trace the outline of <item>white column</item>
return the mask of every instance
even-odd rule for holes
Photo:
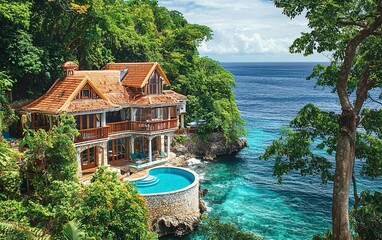
[[[133,154],[134,152],[134,136],[131,136],[130,139],[130,153]]]
[[[170,151],[171,137],[170,135],[167,135],[167,156],[169,160],[170,155]]]
[[[108,154],[107,156],[108,148],[108,143],[105,143],[103,147],[103,152],[102,150],[103,155],[102,153],[103,157],[102,155],[103,163],[101,163],[105,166],[109,166],[108,161]]]
[[[168,120],[172,119],[171,118],[171,107],[168,107]]]
[[[181,127],[183,130],[184,126],[184,114],[182,114],[180,115],[181,123]]]
[[[152,137],[148,138],[149,142],[149,162],[152,162],[152,138],[150,138]]]
[[[101,127],[105,127],[106,125],[106,112],[104,112],[102,113],[101,122]]]
[[[81,157],[79,152],[77,155],[78,170],[77,168],[77,175],[80,179],[82,176],[82,172],[81,161]]]
[[[160,136],[161,140],[160,139],[161,143],[161,151],[164,152],[165,150],[164,142],[165,136],[163,135]]]

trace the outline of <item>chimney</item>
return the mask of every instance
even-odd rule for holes
[[[77,64],[71,61],[66,61],[68,62],[63,63],[61,66],[64,71],[65,76],[74,75],[74,70],[76,70],[80,67]]]

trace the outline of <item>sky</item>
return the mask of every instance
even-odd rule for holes
[[[164,6],[171,10],[176,10],[182,13],[189,23],[204,25],[210,27],[213,31],[213,40],[203,43],[199,48],[199,52],[201,56],[208,56],[221,62],[298,62],[305,61],[316,62],[329,61],[327,57],[321,54],[316,54],[311,56],[305,57],[301,54],[292,54],[287,50],[295,38],[299,37],[300,33],[309,31],[307,24],[307,20],[302,16],[291,20],[282,14],[282,10],[275,7],[271,1],[267,0],[158,0],[159,5]]]

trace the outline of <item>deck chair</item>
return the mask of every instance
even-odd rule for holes
[[[138,165],[143,164],[141,163],[145,162],[140,159],[138,157],[135,153],[131,153],[130,155],[130,159]]]
[[[145,156],[144,152],[140,152],[139,154],[139,158],[147,161],[148,159],[146,155]]]
[[[160,151],[160,155],[163,159],[164,158],[168,156],[162,151]]]

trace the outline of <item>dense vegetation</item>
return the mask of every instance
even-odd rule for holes
[[[26,132],[23,143],[29,147],[22,157],[17,151],[10,150],[7,144],[1,138],[0,171],[0,239],[23,239],[27,238],[34,239],[73,239],[64,236],[82,235],[80,239],[89,239],[93,237],[100,239],[155,239],[156,235],[149,231],[148,220],[148,213],[143,200],[138,194],[137,190],[129,183],[121,183],[115,174],[111,172],[104,167],[100,168],[93,177],[89,185],[82,186],[76,176],[77,169],[76,150],[72,143],[72,138],[79,133],[75,128],[75,122],[73,117],[61,116],[61,120],[58,126],[47,132],[40,130],[36,132],[30,130]],[[20,191],[21,178],[27,183],[23,195]]]
[[[0,131],[5,130],[16,118],[9,101],[10,92],[14,101],[26,99],[33,99],[43,94],[62,73],[61,64],[69,60],[77,62],[81,69],[99,69],[108,62],[130,62],[155,61],[161,64],[172,84],[170,88],[189,96],[188,111],[188,121],[203,119],[207,122],[199,129],[200,133],[208,133],[212,131],[222,131],[228,141],[237,139],[245,133],[244,124],[237,108],[232,90],[235,84],[232,74],[222,68],[219,63],[208,58],[199,58],[197,48],[202,41],[210,40],[212,36],[211,29],[205,26],[190,24],[185,20],[181,13],[158,6],[157,2],[152,0],[51,0],[47,1],[33,0],[0,1],[0,110]],[[82,186],[77,177],[76,151],[72,143],[72,138],[78,134],[73,117],[61,116],[60,124],[49,131],[26,131],[21,143],[27,150],[23,153],[10,149],[7,142],[0,135],[0,238],[11,239],[75,239],[157,239],[156,235],[148,230],[148,213],[143,200],[130,184],[120,182],[114,173],[109,172],[106,168],[100,168],[87,186]],[[23,194],[19,191],[22,182],[26,183]]]
[[[316,66],[308,79],[316,79],[319,86],[328,86],[333,88],[333,92],[337,93],[341,105],[340,114],[324,111],[311,104],[303,107],[295,118],[291,121],[289,129],[285,130],[279,140],[274,141],[266,150],[262,158],[267,159],[275,159],[274,174],[281,181],[283,175],[296,170],[300,171],[301,175],[320,175],[322,182],[334,181],[332,215],[333,231],[325,233],[325,237],[314,236],[318,239],[381,239],[382,213],[381,207],[382,203],[381,193],[362,192],[359,196],[357,191],[356,178],[354,174],[354,161],[362,161],[361,175],[379,179],[382,175],[382,111],[380,107],[382,97],[381,93],[382,79],[382,2],[357,0],[349,1],[319,1],[275,0],[275,5],[283,9],[283,13],[291,18],[304,13],[311,31],[303,34],[296,39],[290,48],[291,52],[303,53],[309,55],[316,51],[325,53],[330,55],[331,61],[328,66]],[[353,187],[354,205],[349,219],[349,201],[351,182]],[[364,104],[367,100],[373,102],[377,107],[370,109],[365,108]],[[326,157],[335,155],[335,165]],[[326,150],[326,155],[318,153]]]
[[[128,62],[155,61],[161,64],[172,84],[171,88],[189,96],[187,121],[202,119],[208,122],[199,130],[203,133],[219,130],[224,132],[227,140],[235,140],[245,132],[244,124],[234,100],[232,88],[235,84],[232,74],[221,67],[216,61],[198,56],[197,46],[204,40],[210,40],[212,36],[211,29],[205,26],[188,23],[180,12],[168,10],[164,7],[159,6],[155,0],[70,0],[52,0],[48,1],[28,0],[18,0],[12,1],[0,0],[0,22],[2,27],[0,31],[0,81],[13,82],[12,94],[14,100],[31,99],[43,94],[62,73],[60,66],[66,60],[77,61],[81,69],[98,69],[110,62]]]

